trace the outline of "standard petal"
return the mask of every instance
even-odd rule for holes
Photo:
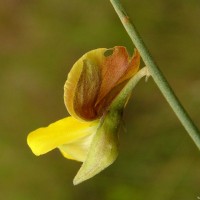
[[[140,62],[140,55],[136,48],[134,54],[131,58],[130,58],[127,51],[125,47],[118,46],[113,48],[113,53],[106,58],[103,66],[102,75],[102,82],[100,90],[97,101],[95,107],[96,110],[99,115],[102,115],[112,102],[114,99],[120,92],[124,87],[130,78],[134,76],[137,72],[139,68]]]
[[[109,49],[102,48],[91,51],[87,53],[78,60],[74,65],[68,76],[64,89],[64,96],[65,104],[70,114],[74,117],[80,120],[89,121],[94,120],[100,118],[107,109],[113,100],[131,77],[138,71],[140,62],[140,56],[138,51],[135,50],[134,56],[130,57],[125,47],[120,46],[116,46],[116,47]]]
[[[85,138],[90,135],[96,132],[97,126],[98,128],[98,121],[86,122],[81,122],[76,119],[72,117],[69,117],[62,119],[51,124],[47,127],[44,128],[40,128],[32,132],[28,135],[27,142],[29,146],[35,155],[39,155],[44,154],[63,144],[68,144],[73,143],[80,140],[81,138]]]
[[[83,67],[81,75],[78,82],[74,97],[74,110],[79,117],[85,120],[93,120],[99,117],[94,108],[99,91],[100,87],[101,79],[100,68],[95,64],[90,61],[92,60],[84,60],[83,63]]]
[[[109,51],[113,50],[112,54],[107,56],[104,62],[103,64],[102,62],[102,81],[100,91],[98,97],[97,104],[107,95],[116,84],[119,80],[125,73],[128,67],[129,63],[129,56],[127,51],[125,47],[119,46],[117,46],[112,49],[107,50]]]
[[[121,77],[117,83],[117,86],[120,82],[121,83],[129,79],[135,75],[139,69],[140,63],[140,55],[137,49],[136,50],[135,48],[134,53],[129,63],[128,67],[125,72],[123,76]]]
[[[105,58],[104,53],[107,50],[104,48],[98,48],[100,49],[93,50],[83,55],[73,66],[69,74],[66,82],[64,88],[64,99],[66,107],[69,113],[74,117],[80,120],[90,120],[96,118],[93,105],[100,88],[100,65],[104,62]]]

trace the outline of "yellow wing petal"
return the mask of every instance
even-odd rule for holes
[[[90,135],[88,135],[83,138],[81,138],[77,140],[74,142],[67,144],[62,145],[58,147],[61,152],[63,155],[65,157],[69,159],[70,159],[83,162],[85,161],[91,144],[93,138],[96,133],[95,131]]]
[[[96,130],[98,126],[98,121],[86,122],[81,122],[76,119],[72,117],[69,117],[62,119],[51,124],[47,127],[43,128],[40,128],[32,132],[28,135],[27,142],[29,146],[35,155],[39,155],[44,154],[63,144],[68,144],[73,143],[77,141],[80,141],[80,139],[85,138],[96,132]]]

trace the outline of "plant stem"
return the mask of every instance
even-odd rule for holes
[[[143,41],[141,37],[137,31],[135,27],[131,22],[128,15],[126,13],[119,0],[110,0],[123,25],[131,39],[134,44],[140,53],[146,66],[149,68],[149,71],[152,77],[162,93],[167,101],[170,105],[180,121],[192,139],[199,149],[200,151],[200,133],[197,127],[192,120],[177,98],[169,84],[164,76],[153,59],[151,55]]]

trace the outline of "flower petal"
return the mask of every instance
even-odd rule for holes
[[[60,150],[64,157],[74,160],[84,162],[88,153],[92,140],[96,132],[97,131],[93,131],[93,133],[77,140],[74,142],[67,144],[65,144],[58,146],[59,150]]]
[[[101,101],[115,86],[130,78],[138,71],[140,62],[140,56],[138,51],[136,49],[133,56],[130,61],[130,59],[128,53],[125,47],[119,46],[117,46],[113,48],[113,54],[109,56],[105,59],[105,63],[103,64],[102,75],[102,82],[101,87],[98,98],[98,102],[97,103]]]
[[[69,117],[62,119],[51,124],[47,127],[43,128],[40,128],[32,132],[28,135],[27,141],[29,146],[35,155],[39,155],[44,154],[63,144],[68,144],[73,143],[94,133],[95,133],[99,123],[98,121],[86,122],[81,122],[76,119],[72,117]]]
[[[136,49],[133,56],[129,57],[128,53],[125,47],[120,46],[116,46],[116,47],[109,49],[102,48],[91,51],[82,56],[74,65],[69,73],[68,78],[65,84],[64,89],[64,96],[65,104],[67,108],[69,113],[74,117],[80,120],[87,121],[94,120],[100,118],[107,109],[113,100],[123,87],[126,83],[138,70],[140,62],[140,55]]]
[[[113,48],[113,54],[107,57],[103,66],[104,66],[104,70],[103,77],[101,87],[95,108],[96,112],[101,116],[105,111],[105,110],[112,102],[116,96],[117,96],[127,83],[130,78],[134,76],[137,72],[139,68],[140,62],[140,55],[136,48],[133,56],[129,59],[128,53],[125,47],[118,46]],[[106,72],[105,69],[106,69],[108,70]]]
[[[89,60],[85,60],[83,64],[83,67],[81,75],[78,82],[77,87],[74,98],[74,109],[77,114],[81,118],[85,120],[92,120],[96,118],[97,118],[97,114],[94,108],[100,87],[101,79],[100,70],[98,66],[93,63]]]
[[[111,90],[119,80],[124,74],[127,69],[129,62],[129,57],[128,52],[127,52],[125,47],[119,46],[117,46],[112,49],[113,51],[111,55],[107,56],[104,62],[103,64],[102,62],[102,82],[98,98],[98,102],[97,103],[101,101]],[[107,50],[110,51],[111,49]]]
[[[140,55],[137,49],[136,50],[135,48],[134,53],[125,72],[122,77],[121,77],[117,83],[118,84],[119,84],[129,79],[135,75],[139,69],[140,63]]]
[[[106,50],[104,47],[99,49],[93,50],[83,55],[73,66],[69,74],[66,82],[64,88],[64,98],[65,104],[69,113],[74,117],[80,120],[89,120],[97,118],[94,109],[94,104],[98,94],[101,82],[100,77],[100,67],[101,63],[103,63],[105,58],[104,53]]]

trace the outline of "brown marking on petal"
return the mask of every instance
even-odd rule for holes
[[[65,86],[64,99],[65,97],[65,104],[70,114],[74,117],[80,120],[93,120],[98,118],[102,116],[113,100],[119,93],[127,82],[137,71],[139,67],[140,61],[140,55],[136,49],[132,58],[130,58],[127,51],[125,47],[118,46],[111,49],[102,48],[90,51],[81,57],[74,65],[68,76]]]
[[[123,82],[124,81],[129,79],[135,75],[139,69],[140,61],[140,55],[137,49],[136,50],[135,48],[134,53],[130,61],[127,69],[123,76],[121,77],[117,83],[118,84]]]
[[[92,120],[97,118],[98,117],[96,112],[94,108],[94,106],[96,102],[98,94],[100,88],[101,80],[100,68],[96,65],[90,60],[89,61],[88,59],[83,61],[83,67],[80,78],[79,79],[75,93],[74,100],[74,109],[78,116],[83,119],[86,120]]]
[[[116,84],[119,80],[124,74],[128,67],[129,63],[129,57],[125,47],[118,46],[113,48],[113,54],[105,58],[105,62],[103,63],[102,64],[102,82],[98,98],[97,103],[99,103],[110,91]]]
[[[126,81],[125,81],[121,83],[116,86],[102,99],[99,103],[95,105],[95,109],[97,112],[99,116],[101,116],[106,112],[109,107],[111,103],[114,99],[120,92],[126,84],[128,82]]]
[[[103,98],[99,98],[98,96],[98,100],[95,106],[97,111],[98,115],[101,115],[107,109],[114,99],[120,92],[126,84],[130,78],[134,76],[134,74],[138,71],[140,63],[140,55],[136,48],[134,54],[131,59],[127,59],[127,65],[121,65],[122,69],[123,69],[121,72],[121,76],[115,83],[112,87],[107,87],[108,90],[108,88],[110,89],[106,94],[105,92],[103,96],[101,93],[102,97]],[[114,74],[110,76],[110,78],[114,77]],[[104,81],[104,80],[105,79],[101,80]],[[125,47],[124,49],[126,50]],[[116,66],[119,67],[121,66]],[[125,58],[127,58],[126,56]]]
[[[83,72],[85,73],[85,69],[83,70],[84,62],[87,60],[91,63],[97,67],[95,68],[100,68],[100,66],[104,61],[105,58],[104,53],[107,50],[104,48],[100,48],[88,52],[81,57],[73,66],[68,75],[67,81],[66,82],[64,86],[64,101],[69,114],[76,118],[80,120],[85,120],[85,118],[82,119],[81,116],[84,112],[82,110],[80,115],[80,113],[78,113],[81,109],[80,105],[77,106],[80,102],[78,101],[81,101],[76,99],[82,96],[81,98],[84,98],[82,94],[77,95],[78,90],[77,88],[78,86],[80,90],[80,85],[81,81],[79,81],[81,75],[83,80]],[[84,111],[86,107],[91,107],[91,105],[86,106],[87,103],[83,104],[84,108],[83,107]],[[87,100],[87,102],[90,102],[90,105],[93,100]],[[76,109],[75,111],[75,106],[76,104]],[[86,89],[85,87],[84,92]],[[98,85],[100,84],[99,82]]]

